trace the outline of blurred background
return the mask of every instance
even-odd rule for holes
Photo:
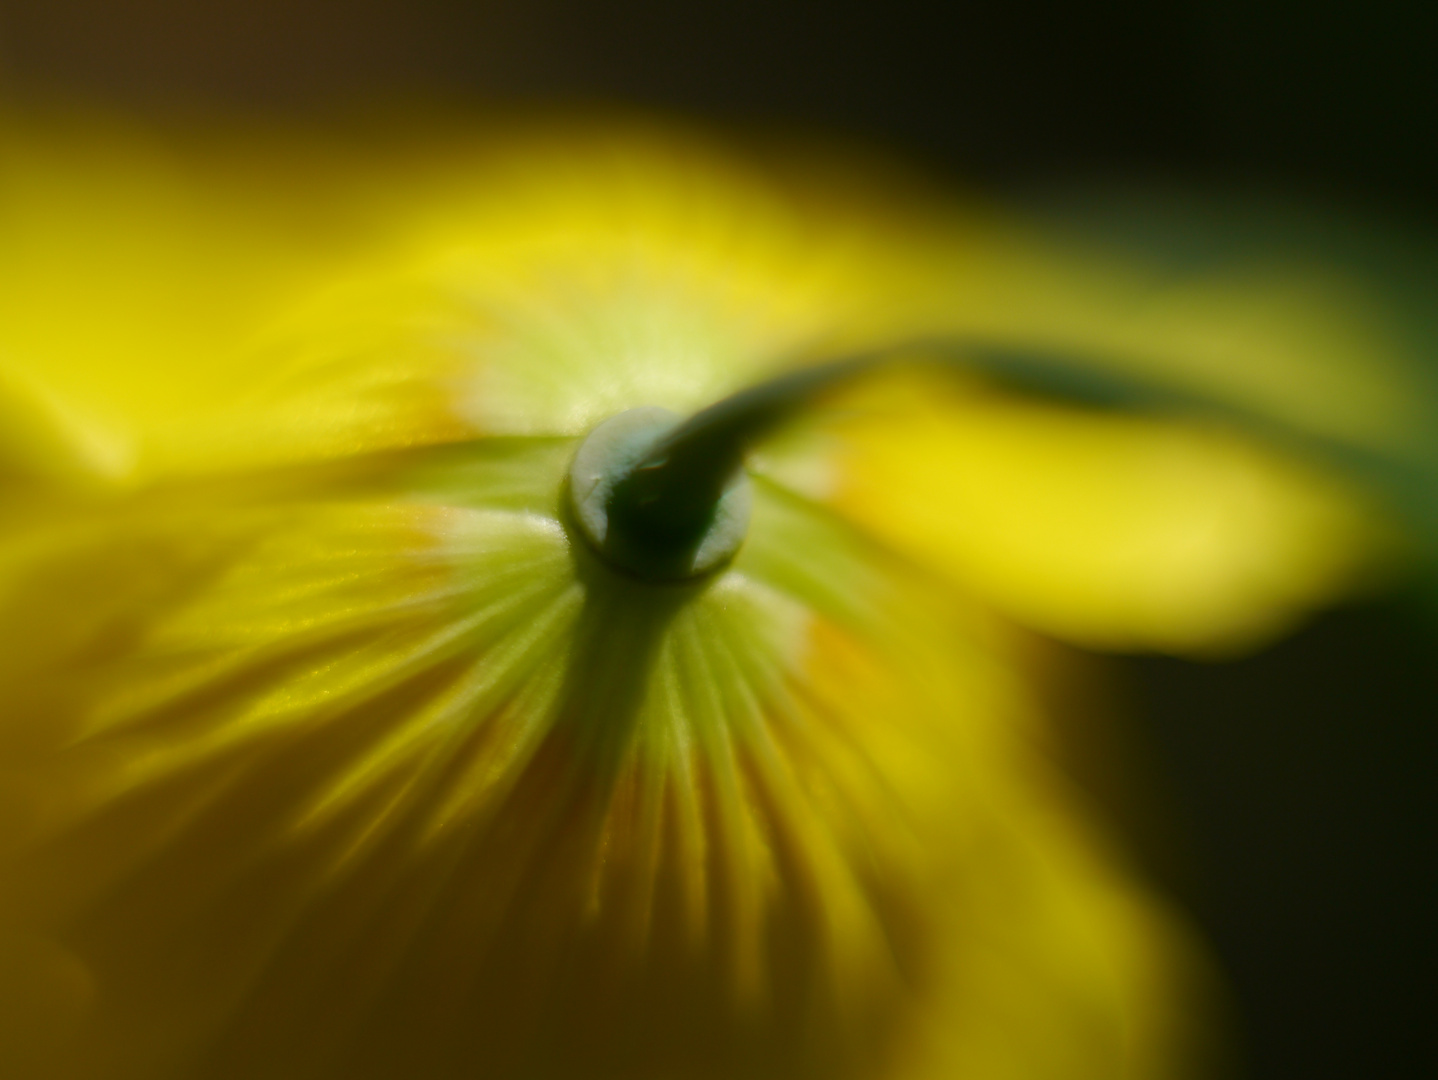
[[[1433,250],[1438,220],[1438,5],[1402,1],[1104,0],[953,0],[949,3],[739,0],[706,4],[645,0],[0,0],[0,94],[71,97],[144,112],[308,112],[404,97],[460,101],[613,104],[880,145],[960,183],[1043,208],[1077,192],[1142,190],[1232,195],[1253,206],[1280,205],[1303,219],[1383,237],[1384,251]],[[1234,990],[1244,1074],[1256,1080],[1438,1077],[1435,974],[1438,970],[1438,787],[1430,779],[1438,754],[1438,674],[1430,615],[1400,594],[1331,613],[1261,655],[1221,665],[1148,658],[1095,662],[1053,692],[1085,699],[1084,679],[1104,678],[1127,706],[1094,721],[1101,751],[1076,755],[1095,800],[1126,827],[1149,870],[1202,926]],[[1438,294],[1419,291],[1418,302],[1438,309]]]

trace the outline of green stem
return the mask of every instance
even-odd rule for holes
[[[637,553],[624,556],[632,571],[636,562],[682,566],[709,534],[724,495],[741,478],[744,457],[755,442],[815,400],[879,368],[905,362],[977,373],[999,386],[1076,405],[1128,412],[1198,415],[1231,422],[1271,442],[1362,471],[1371,471],[1372,464],[1355,448],[1303,432],[1272,417],[1199,391],[1158,382],[1134,371],[1120,371],[1086,356],[1039,346],[1000,344],[970,339],[930,338],[860,352],[840,359],[795,369],[739,392],[694,414],[627,458],[627,464],[613,474],[604,508],[613,551],[620,546]]]
[[[660,541],[680,545],[694,541],[708,527],[721,495],[743,465],[744,458],[752,444],[815,399],[871,369],[883,354],[866,354],[793,371],[741,391],[694,414],[656,442],[614,487],[608,506],[609,520],[632,532],[639,531]]]
[[[821,397],[878,368],[904,361],[984,371],[999,381],[1031,393],[1036,391],[1074,401],[1111,407],[1157,405],[1155,389],[1100,373],[1091,366],[1078,366],[1042,351],[953,339],[922,339],[860,352],[839,359],[797,369],[738,392],[694,414],[656,442],[614,486],[608,507],[610,522],[660,543],[683,545],[706,530],[721,494],[741,467],[750,447],[780,424]]]

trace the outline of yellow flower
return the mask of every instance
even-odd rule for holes
[[[624,409],[658,405],[686,415],[771,374],[781,362],[938,336],[1055,347],[1336,440],[1402,442],[1415,419],[1402,368],[1342,306],[1309,307],[1303,280],[1280,270],[1155,292],[1137,270],[1047,244],[994,211],[949,203],[877,168],[830,160],[744,160],[687,134],[633,125],[156,136],[52,116],[34,127],[12,117],[0,139],[0,408],[4,414],[0,620],[0,1033],[10,1075],[101,1080],[167,1077],[1090,1078],[1174,1076],[1187,1053],[1204,984],[1202,960],[1182,929],[1087,824],[1041,749],[1044,726],[1012,619],[1089,645],[1224,651],[1273,635],[1360,572],[1373,527],[1343,485],[1214,421],[1109,415],[1013,395],[978,375],[884,375],[816,407],[751,458],[752,519],[733,563],[688,584],[648,584],[615,571],[575,536],[565,505],[565,474],[584,434]]]

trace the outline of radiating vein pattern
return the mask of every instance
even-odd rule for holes
[[[106,986],[86,1045],[99,1075],[220,1077],[666,1075],[843,1076],[872,1070],[886,1053],[898,1004],[923,986],[924,897],[937,839],[954,833],[956,801],[932,766],[954,757],[963,672],[951,618],[822,509],[761,483],[755,542],[719,577],[687,586],[651,586],[617,576],[572,541],[555,511],[568,442],[505,439],[422,452],[334,495],[314,499],[292,481],[281,499],[177,496],[169,522],[152,506],[133,528],[121,573],[161,560],[189,585],[147,598],[142,622],[55,634],[46,663],[71,675],[43,701],[56,740],[34,758],[71,797],[41,821],[23,879],[66,886],[12,890]],[[122,558],[113,540],[94,560]]]

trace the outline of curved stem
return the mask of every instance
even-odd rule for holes
[[[1134,371],[1119,371],[1088,356],[1051,348],[955,338],[922,338],[864,351],[835,360],[789,371],[704,408],[660,438],[614,486],[609,505],[611,519],[662,544],[682,546],[703,533],[724,490],[743,465],[744,456],[755,442],[812,401],[880,367],[905,362],[980,373],[999,386],[1083,406],[1130,411],[1198,414],[1231,421],[1271,441],[1352,466],[1354,449],[1294,428],[1272,417],[1197,390],[1159,382]]]
[[[681,543],[704,530],[725,487],[740,468],[751,445],[802,407],[871,368],[890,352],[865,354],[789,372],[740,391],[696,413],[657,441],[614,489],[609,508],[610,517]]]

